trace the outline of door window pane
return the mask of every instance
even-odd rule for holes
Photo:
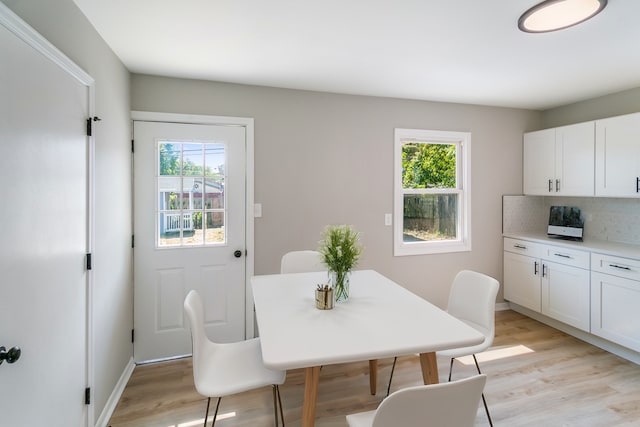
[[[183,160],[182,165],[182,174],[185,176],[204,176],[204,163],[203,144],[199,143],[193,143],[191,144],[182,144],[182,156]]]
[[[223,244],[227,241],[224,230],[225,210],[224,172],[225,168],[225,145],[221,143],[181,142],[163,142],[158,143],[158,160],[157,197],[158,202],[157,231],[159,247],[183,246],[188,247],[212,244]]]
[[[160,176],[180,176],[180,170],[181,144],[168,142],[163,142],[159,144],[158,168]]]
[[[223,243],[225,240],[224,215],[224,212],[217,211],[219,212],[206,212],[206,243]]]

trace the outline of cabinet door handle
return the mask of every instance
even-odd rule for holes
[[[526,246],[518,244],[514,244],[514,248],[519,249],[521,249],[526,250],[527,248]]]
[[[628,266],[624,266],[613,264],[609,264],[609,267],[616,268],[616,269],[620,269],[628,271],[631,271],[631,268],[627,267]]]
[[[545,277],[546,275],[545,270],[547,266],[545,265],[547,264],[542,264],[542,277]]]
[[[552,192],[553,190],[553,181],[554,180],[550,179],[548,181],[548,192]]]
[[[637,177],[636,180],[636,192],[639,193],[640,193],[640,177]]]
[[[558,179],[556,179],[556,192],[559,192],[560,190],[560,180]]]
[[[572,259],[572,257],[568,255],[559,253],[554,253],[554,256],[562,257],[563,258]]]
[[[536,261],[534,261],[534,275],[537,275],[538,273],[538,262]]]

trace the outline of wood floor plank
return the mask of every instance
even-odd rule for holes
[[[496,312],[496,336],[493,346],[481,357],[488,357],[495,353],[516,349],[528,352],[480,362],[482,371],[488,375],[485,393],[495,426],[640,426],[640,366],[616,356],[517,313],[508,310]],[[110,427],[188,427],[202,424],[207,401],[194,390],[190,360],[189,358],[136,367],[109,423]],[[320,375],[316,413],[316,427],[346,427],[345,414],[374,409],[386,394],[392,359],[381,359],[378,363],[377,395],[371,397],[369,390],[368,361],[348,364],[323,366]],[[273,426],[272,390],[268,387],[222,399],[220,414],[228,417],[218,421],[215,426]],[[304,391],[304,369],[289,371],[281,391],[287,426],[300,426]],[[398,357],[391,391],[422,383],[420,362],[417,356]],[[453,379],[475,375],[475,367],[455,361]],[[448,373],[448,360],[438,358],[438,368],[441,381],[445,380]],[[479,406],[476,426],[488,426],[484,410]]]

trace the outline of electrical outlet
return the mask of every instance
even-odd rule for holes
[[[391,226],[392,224],[392,214],[388,213],[386,215],[385,213],[384,222],[385,226]]]

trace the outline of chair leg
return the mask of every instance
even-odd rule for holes
[[[389,382],[388,384],[387,391],[386,395],[389,396],[390,392],[390,389],[394,372],[397,360],[397,357],[394,357],[394,361],[393,362],[391,371],[390,376]]]
[[[280,410],[280,418],[282,422],[282,426],[284,427],[285,425],[283,410],[283,409],[280,392],[279,387],[278,385],[275,385],[276,390],[278,399],[278,402]]]
[[[278,427],[278,417],[277,398],[277,394],[276,385],[272,385],[273,403],[274,412],[275,426]]]
[[[274,384],[272,386],[273,394],[274,412],[275,426],[278,427],[279,424],[278,419],[278,406],[280,410],[280,417],[282,421],[282,426],[284,427],[285,424],[283,412],[281,399],[280,395],[279,386]]]
[[[221,400],[221,397],[218,397],[214,416],[211,427],[214,427],[217,417],[217,415]],[[206,421],[207,421],[205,417],[205,427],[206,427]],[[208,407],[207,409],[207,416],[208,414]]]
[[[210,403],[211,398],[209,397],[207,400],[207,405],[205,415],[203,427],[207,427],[206,426],[208,415]]]
[[[452,373],[452,369],[454,361],[454,358],[451,358],[450,361],[450,367],[448,379],[449,383],[451,381]]]
[[[482,393],[482,397],[483,403],[488,420],[491,427],[493,427],[492,419],[491,418],[484,394],[485,393]],[[473,354],[473,358],[477,369],[478,374],[482,374],[481,373],[477,359],[475,355],[476,354]]]

